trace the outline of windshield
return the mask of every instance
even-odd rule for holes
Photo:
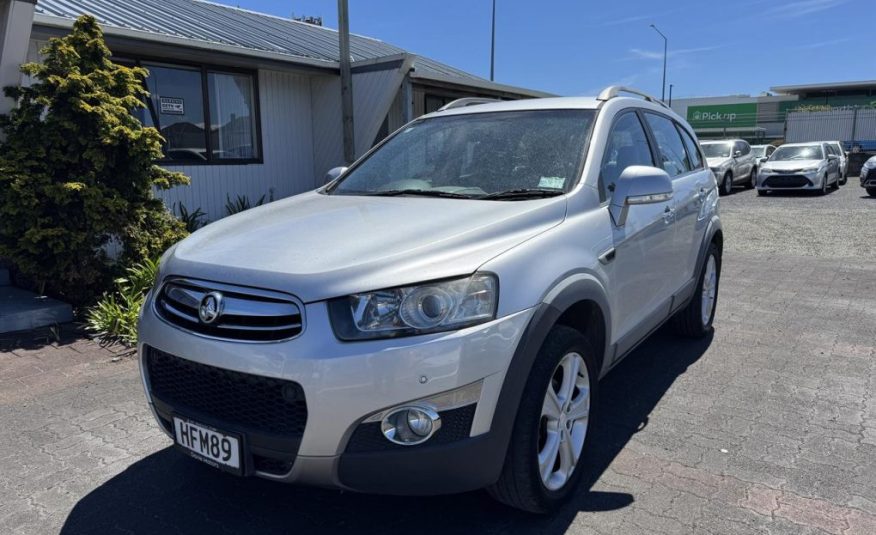
[[[431,118],[415,122],[395,135],[369,157],[347,173],[343,180],[333,186],[328,193],[353,195],[390,193],[415,194],[424,192],[446,196],[476,198],[491,194],[515,191],[538,191],[549,194],[560,194],[570,189],[578,179],[587,141],[595,115],[595,110],[537,110],[470,114]]]
[[[766,146],[752,146],[751,149],[751,153],[756,157],[762,157],[765,155],[766,151]]]
[[[706,157],[707,158],[728,158],[731,156],[731,152],[733,145],[732,143],[702,143],[701,146]]]
[[[781,146],[770,156],[770,161],[810,160],[820,160],[824,158],[823,154],[822,147],[818,145],[806,145],[802,146]]]

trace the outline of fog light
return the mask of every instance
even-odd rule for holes
[[[386,414],[381,423],[381,429],[384,436],[393,443],[404,445],[414,445],[422,443],[429,439],[440,427],[441,423],[440,416],[433,408],[422,406],[407,406],[394,409]]]

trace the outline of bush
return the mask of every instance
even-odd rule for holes
[[[168,171],[154,164],[161,156],[162,138],[156,129],[144,127],[130,111],[144,105],[146,70],[115,65],[96,20],[88,15],[77,19],[70,35],[52,39],[42,51],[45,62],[24,64],[20,69],[35,82],[29,87],[6,88],[6,94],[18,102],[9,115],[0,117],[0,126],[5,132],[5,140],[0,145],[0,256],[9,259],[26,278],[33,281],[41,293],[46,291],[80,305],[89,303],[105,289],[120,265],[132,265],[160,255],[161,251],[186,235],[184,225],[173,217],[160,200],[153,198],[153,187],[168,188],[188,181],[184,175]],[[105,252],[111,241],[121,245],[120,263],[116,264]]]
[[[86,317],[86,328],[100,337],[108,341],[119,341],[128,345],[135,345],[137,338],[137,326],[138,316],[148,290],[157,282],[159,260],[147,260],[131,267],[126,270],[126,276],[115,280],[116,288],[115,292],[111,294],[106,294],[92,307],[88,309]]]

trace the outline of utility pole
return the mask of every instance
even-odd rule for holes
[[[492,5],[492,15],[491,38],[491,49],[490,72],[490,81],[494,81],[494,71],[495,49],[495,28],[496,6],[496,0],[493,0]]]
[[[339,58],[341,87],[343,139],[344,158],[347,165],[351,164],[355,159],[353,108],[352,81],[349,42],[349,28],[348,5],[347,0],[338,0],[339,45],[340,49]]]
[[[668,40],[666,36],[653,24],[649,25],[663,38],[664,42],[663,67],[663,76],[662,87],[661,100],[665,100],[666,84],[667,57],[668,47]]]

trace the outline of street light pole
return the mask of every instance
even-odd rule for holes
[[[671,109],[672,100],[673,86],[675,84],[670,84],[669,87],[669,99],[668,104]]]
[[[494,81],[494,70],[495,48],[495,28],[496,6],[496,0],[493,0],[492,5],[492,15],[491,38],[491,49],[490,72],[490,81]]]
[[[661,100],[665,100],[666,84],[667,55],[668,47],[668,40],[666,36],[653,24],[649,26],[654,29],[664,40],[663,70],[663,76],[662,87]]]

